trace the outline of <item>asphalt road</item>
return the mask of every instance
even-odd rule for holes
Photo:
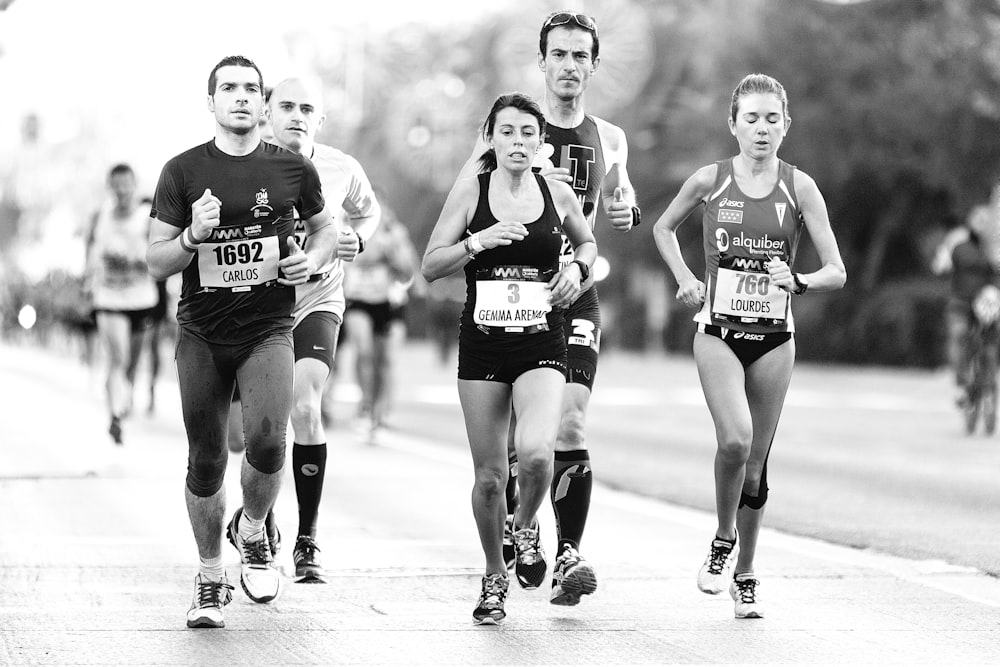
[[[0,544],[0,664],[261,664],[683,664],[724,663],[863,664],[995,664],[1000,662],[1000,581],[894,533],[915,559],[803,537],[776,528],[777,508],[762,535],[757,566],[767,618],[751,622],[734,620],[730,598],[698,593],[693,582],[715,524],[711,512],[693,509],[709,480],[712,447],[689,360],[610,356],[592,415],[593,438],[611,440],[603,467],[636,490],[667,488],[693,497],[682,506],[604,484],[597,485],[584,550],[599,572],[599,590],[576,608],[552,607],[544,591],[511,591],[506,622],[498,628],[475,627],[470,622],[483,564],[468,503],[472,477],[450,370],[436,366],[423,346],[409,347],[400,359],[401,390],[392,428],[371,444],[353,432],[349,420],[357,390],[345,379],[336,388],[338,422],[330,432],[331,460],[320,518],[320,541],[331,577],[328,586],[286,585],[282,597],[267,606],[250,603],[237,586],[223,630],[188,630],[183,626],[197,560],[182,501],[185,449],[175,385],[164,379],[155,415],[147,415],[141,393],[122,448],[109,444],[98,373],[85,371],[72,357],[0,344],[0,501],[6,512]],[[838,469],[842,487],[865,491],[927,485],[938,464],[915,455],[899,462],[889,454],[908,443],[869,413],[905,409],[917,379],[944,385],[932,376],[852,373],[820,369],[815,384],[798,381],[788,411],[787,446],[817,479]],[[883,452],[878,484],[850,478],[843,451],[811,442],[827,433],[851,431],[848,415],[876,435],[850,445]],[[773,505],[797,506],[793,488],[821,508],[824,500],[789,466],[772,485],[785,499]],[[289,472],[276,507],[284,534],[294,531],[295,500]],[[907,530],[922,525],[902,494],[894,500]],[[899,421],[936,423],[932,401]],[[544,506],[540,516],[546,549],[554,548],[551,511]],[[954,415],[940,409],[940,439],[960,427]],[[229,474],[226,485],[231,511],[239,502],[238,475]],[[972,451],[995,452],[994,442],[957,439]],[[223,545],[231,581],[238,577],[236,553]],[[842,416],[836,425],[807,418],[810,410]],[[955,487],[974,495],[975,475],[966,475]],[[941,474],[955,475],[978,466],[966,461]],[[953,528],[947,516],[929,533]],[[291,567],[287,550],[278,557],[282,569]],[[839,396],[837,410],[817,406]],[[854,519],[867,527],[871,511]],[[822,532],[829,521],[813,518]]]
[[[952,405],[953,389],[945,372],[799,364],[796,368],[769,461],[769,500],[766,525],[794,534],[910,558],[939,559],[1000,575],[1000,436],[965,435],[959,413]],[[612,353],[602,356],[588,420],[588,442],[596,479],[612,487],[696,509],[714,511],[713,479],[714,429],[698,383],[697,371],[690,357]],[[400,430],[466,450],[467,444],[455,388],[454,369],[437,364],[422,346],[414,346],[401,358],[395,426]],[[350,416],[349,392],[345,392],[342,415]]]

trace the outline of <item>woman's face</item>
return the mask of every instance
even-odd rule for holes
[[[739,98],[735,120],[729,119],[730,130],[739,143],[741,153],[750,158],[759,160],[771,157],[776,154],[784,138],[791,120],[785,116],[782,101],[775,93],[750,93]]]
[[[490,145],[495,149],[498,165],[512,171],[522,171],[530,168],[532,161],[541,141],[538,120],[531,114],[512,107],[505,107],[497,113],[493,130],[490,139]]]

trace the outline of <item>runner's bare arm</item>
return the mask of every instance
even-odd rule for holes
[[[661,255],[678,283],[677,299],[687,305],[698,305],[705,297],[705,284],[695,276],[684,260],[676,235],[676,229],[704,200],[710,194],[716,178],[717,166],[713,164],[701,168],[685,181],[681,188],[654,226],[653,231],[654,240]]]
[[[818,187],[813,179],[803,172],[795,170],[794,186],[799,198],[799,203],[805,224],[822,264],[821,268],[811,273],[801,273],[810,291],[826,291],[839,289],[845,284],[847,275],[837,242],[832,230],[825,201]]]

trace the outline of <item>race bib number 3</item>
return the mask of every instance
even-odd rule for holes
[[[476,300],[473,316],[475,324],[491,327],[498,327],[508,332],[528,332],[544,328],[547,324],[546,314],[552,309],[548,301],[549,293],[546,282],[541,281],[536,270],[525,267],[498,267],[491,270],[492,274],[489,279],[478,279],[476,283]]]
[[[246,291],[253,287],[278,278],[278,263],[280,256],[278,236],[260,237],[260,238],[219,243],[204,243],[197,248],[200,280],[203,287],[228,288],[237,291]]]
[[[718,272],[714,300],[712,306],[713,313],[750,320],[765,319],[785,321],[789,296],[787,292],[772,284],[769,275],[765,274],[737,271],[720,268]]]

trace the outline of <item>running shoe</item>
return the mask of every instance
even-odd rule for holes
[[[506,615],[504,605],[509,586],[509,579],[505,574],[486,574],[482,579],[482,591],[473,614],[475,624],[494,625],[504,620]]]
[[[232,600],[232,588],[224,574],[220,582],[207,581],[200,573],[196,577],[194,595],[191,607],[187,614],[187,628],[221,628],[225,627],[222,608]]]
[[[508,571],[513,570],[515,566],[516,558],[515,546],[513,530],[513,514],[508,514],[506,518],[503,537],[503,555]]]
[[[320,551],[313,538],[307,535],[301,535],[297,538],[293,554],[293,558],[295,566],[295,583],[326,583],[324,570],[321,564]]]
[[[539,587],[544,581],[547,565],[544,552],[541,545],[538,522],[536,518],[530,527],[515,530],[514,534],[515,560],[515,574],[519,584],[524,589],[533,590]]]
[[[755,578],[753,573],[741,573],[736,575],[731,584],[729,590],[731,596],[735,602],[735,617],[743,619],[764,617],[763,611],[758,601],[756,589],[760,582]]]
[[[702,592],[714,595],[718,594],[724,590],[730,578],[730,573],[738,555],[738,547],[735,538],[732,542],[716,537],[711,544],[710,551],[704,563],[698,573],[697,582],[698,587]]]
[[[111,419],[110,425],[108,431],[117,446],[123,445],[123,434],[120,417],[114,416]]]
[[[579,604],[582,595],[588,595],[594,593],[597,588],[596,574],[587,561],[583,559],[575,548],[568,545],[557,558],[554,565],[550,603],[562,606],[574,606]]]
[[[241,586],[249,598],[255,602],[264,603],[272,601],[279,595],[281,587],[280,575],[275,566],[269,543],[265,531],[261,531],[258,538],[244,541],[238,531],[238,525],[243,509],[238,507],[227,529],[227,537],[240,554],[241,560]]]
[[[265,520],[265,529],[271,549],[272,556],[276,559],[281,547],[281,535],[276,522],[273,510],[269,510]]]

